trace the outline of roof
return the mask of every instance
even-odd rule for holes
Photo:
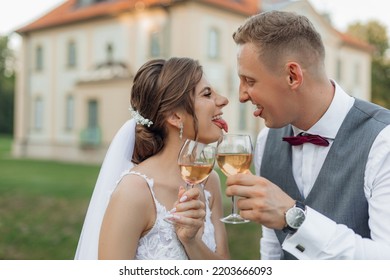
[[[344,44],[349,46],[364,50],[372,53],[375,49],[375,47],[367,42],[347,34],[338,32],[340,37]]]
[[[114,16],[121,12],[134,10],[142,6],[146,7],[159,6],[170,6],[180,2],[184,2],[197,1],[220,8],[222,8],[248,16],[255,14],[259,12],[259,0],[142,0],[117,0],[105,1],[82,7],[77,7],[77,0],[65,0],[65,2],[31,23],[15,31],[21,34],[53,27],[61,26],[101,17],[109,17]],[[370,52],[373,51],[373,47],[365,42],[350,36],[339,32],[332,27],[329,23],[327,23],[331,28],[337,32],[344,44]],[[292,3],[287,1],[279,5],[289,5]]]
[[[58,6],[46,14],[31,23],[19,28],[16,32],[21,33],[25,33],[58,26],[89,20],[94,18],[115,16],[119,13],[126,11],[133,10],[140,6],[148,7],[160,5],[169,6],[173,5],[179,2],[194,1],[199,1],[211,5],[226,9],[248,16],[258,12],[258,0],[145,0],[141,1],[131,0],[119,0],[105,1],[91,5],[82,7],[77,7],[77,0],[68,0]]]

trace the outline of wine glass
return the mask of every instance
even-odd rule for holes
[[[217,162],[222,171],[226,176],[233,175],[246,172],[250,168],[252,157],[252,146],[251,139],[249,135],[230,134],[225,134],[222,140],[219,144],[217,148]],[[245,223],[250,221],[242,218],[237,211],[236,198],[234,195],[232,198],[232,209],[231,214],[221,219],[222,222],[234,224]]]
[[[183,179],[186,183],[186,189],[192,188],[196,184],[198,184],[205,180],[208,177],[212,170],[215,162],[216,151],[216,147],[211,145],[198,142],[193,140],[187,139],[181,149],[179,155],[178,160],[178,164],[180,168],[181,175]]]
[[[195,185],[203,182],[209,175],[213,169],[215,163],[216,153],[216,147],[211,144],[206,144],[198,142],[193,140],[187,139],[181,149],[178,158],[178,164],[180,168],[181,175],[183,179],[186,183],[186,190],[190,189]],[[170,219],[170,216],[164,218],[165,222],[173,223]],[[201,183],[202,191],[203,191],[203,185]]]

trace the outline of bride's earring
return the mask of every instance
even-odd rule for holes
[[[180,131],[179,132],[179,136],[180,140],[182,140],[183,134],[183,123],[180,123],[179,126]]]

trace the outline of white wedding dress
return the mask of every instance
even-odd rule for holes
[[[173,225],[162,220],[168,213],[164,206],[158,201],[154,193],[153,186],[153,179],[148,178],[144,175],[129,171],[122,173],[125,170],[130,170],[135,166],[131,161],[133,153],[135,141],[135,133],[136,121],[132,119],[126,122],[118,131],[110,145],[100,171],[91,199],[80,236],[75,256],[75,260],[94,260],[98,259],[98,253],[99,235],[103,217],[110,199],[112,193],[121,179],[128,174],[135,174],[144,178],[149,186],[156,208],[156,220],[152,229],[144,236],[139,241],[135,259],[188,259],[184,249],[177,237]],[[209,202],[211,195],[208,191],[205,191],[206,205],[206,214],[204,230],[202,241],[215,253],[216,247],[214,232],[214,227],[211,221],[211,213]]]
[[[156,209],[156,220],[154,225],[148,233],[139,240],[135,258],[139,260],[184,260],[188,259],[185,251],[175,232],[174,226],[162,219],[169,213],[166,209],[156,198],[153,188],[153,179],[134,171],[125,171],[122,175],[117,183],[121,181],[123,177],[130,174],[134,174],[140,176],[145,179],[150,189]],[[205,190],[206,209],[206,213],[204,229],[202,240],[211,251],[215,252],[216,248],[215,236],[214,231],[214,227],[211,221],[211,211],[209,205],[209,200],[211,196],[209,191]]]

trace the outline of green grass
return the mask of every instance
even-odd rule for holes
[[[10,158],[11,137],[0,135],[0,259],[50,260],[61,259],[73,259],[82,225],[94,184],[99,171],[99,165],[88,165],[64,163],[49,161],[14,159]],[[260,226],[253,223],[239,225],[226,225],[228,233],[230,250],[232,259],[259,259],[259,248]],[[225,214],[230,211],[230,199],[224,197]],[[221,182],[226,180],[221,174]]]
[[[228,236],[228,240],[231,257],[231,259],[240,260],[260,259],[259,245],[261,234],[261,225],[251,222],[250,223],[240,224],[225,224]],[[222,189],[224,210],[224,214],[226,215],[230,214],[232,199],[224,195],[225,189],[226,176],[217,168],[218,175],[219,173]],[[252,170],[253,174],[255,172]]]
[[[8,135],[4,135],[0,134],[0,158],[6,157],[9,156],[10,151],[11,149],[12,137]]]
[[[72,259],[74,255],[83,220],[94,184],[99,170],[99,166],[60,163],[56,162],[12,159],[9,155],[11,138],[0,136],[0,259],[42,259]]]

